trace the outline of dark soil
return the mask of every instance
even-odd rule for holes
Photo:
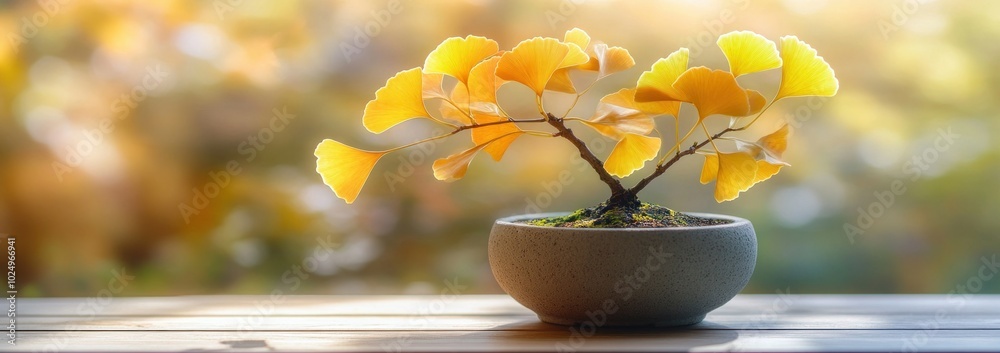
[[[529,220],[520,222],[522,223],[539,226],[578,228],[656,228],[702,226],[724,224],[731,223],[727,220],[697,217],[672,210],[668,208],[643,202],[640,206],[629,209],[621,208],[612,209],[601,212],[606,206],[602,205],[579,210],[565,216]]]

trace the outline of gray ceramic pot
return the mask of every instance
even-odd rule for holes
[[[748,282],[755,267],[757,248],[754,230],[750,221],[735,217],[710,214],[692,214],[697,216],[730,220],[728,224],[697,227],[606,229],[585,229],[532,226],[516,222],[525,220],[562,215],[566,213],[553,213],[516,216],[497,220],[490,234],[488,250],[492,271],[500,286],[514,299],[537,314],[542,321],[561,325],[588,324],[596,326],[675,326],[695,324],[703,320],[706,314],[731,300]]]

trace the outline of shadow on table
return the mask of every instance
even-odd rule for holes
[[[572,351],[584,348],[591,350],[631,348],[645,348],[675,351],[687,351],[698,348],[727,349],[739,336],[739,330],[707,321],[691,326],[664,328],[652,327],[630,328],[620,328],[608,327],[592,329],[588,326],[564,326],[545,323],[536,320],[498,326],[493,329],[493,337],[508,347],[515,346],[535,347],[548,346],[557,351]]]

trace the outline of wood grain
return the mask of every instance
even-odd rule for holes
[[[1,345],[0,351],[364,351],[379,352],[408,351],[782,351],[863,352],[878,351],[956,351],[985,352],[1000,351],[1000,295],[953,296],[934,295],[742,295],[710,314],[704,323],[680,329],[626,329],[602,328],[595,333],[539,322],[534,314],[503,294],[457,296],[213,296],[114,298],[105,303],[89,298],[22,299],[18,303],[18,346]]]
[[[534,315],[513,315],[509,316],[434,316],[426,318],[418,317],[392,316],[363,317],[321,316],[189,317],[171,316],[157,317],[107,316],[91,319],[76,317],[26,317],[19,320],[19,329],[26,331],[140,331],[154,329],[164,331],[203,331],[238,330],[242,327],[250,327],[257,331],[285,331],[292,329],[299,331],[388,331],[411,330],[415,331],[484,330],[498,331],[511,330],[534,330],[538,331],[565,330],[563,326],[543,324]],[[990,315],[975,315],[953,316],[937,319],[931,314],[887,315],[830,314],[816,315],[797,313],[766,318],[750,319],[743,315],[709,314],[705,321],[691,328],[702,330],[772,330],[803,329],[841,330],[856,329],[906,329],[919,330],[925,328],[929,321],[949,329],[980,330],[1000,330],[1000,316]]]
[[[918,351],[967,352],[984,352],[1000,350],[1000,336],[994,332],[942,330],[923,337],[913,330],[784,330],[743,332],[730,330],[633,330],[596,334],[592,336],[573,338],[569,332],[505,331],[443,331],[343,332],[254,332],[242,334],[235,332],[188,332],[166,331],[138,332],[30,332],[21,334],[17,348],[26,351],[189,351],[206,351],[239,348],[241,352],[252,349],[286,351],[355,351],[374,352],[395,351],[396,347],[408,351],[557,351],[560,347],[581,352],[624,351],[647,352],[695,351],[854,352],[905,352],[909,341]]]

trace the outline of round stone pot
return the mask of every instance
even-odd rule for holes
[[[500,286],[514,299],[537,314],[541,321],[560,325],[589,324],[595,327],[610,326],[680,326],[701,323],[706,314],[731,300],[748,282],[755,266],[757,250],[756,237],[751,223],[745,219],[723,215],[691,213],[696,216],[729,220],[728,224],[695,227],[594,229],[546,227],[523,224],[518,221],[563,215],[567,213],[550,213],[507,217],[496,221],[490,234],[488,252],[491,269]]]

